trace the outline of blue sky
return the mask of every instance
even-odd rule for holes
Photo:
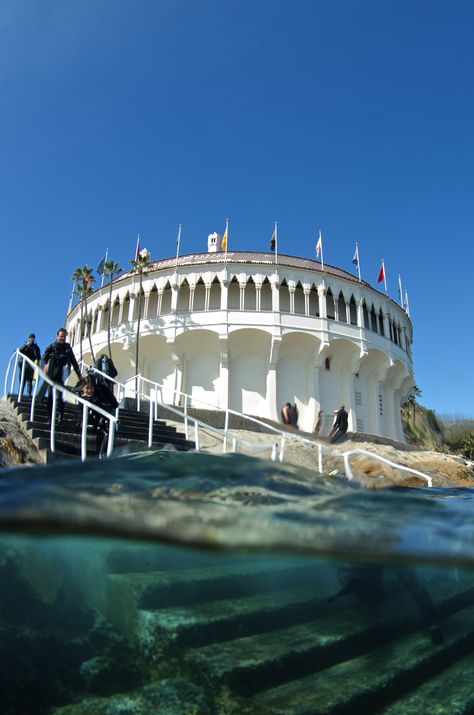
[[[358,240],[363,278],[374,284],[384,256],[390,295],[396,298],[398,272],[408,293],[414,326],[415,377],[423,392],[422,402],[440,413],[474,414],[472,303],[474,148],[473,138],[474,96],[473,2],[346,0],[295,2],[235,0],[2,0],[0,7],[0,234],[2,238],[2,369],[12,351],[33,330],[43,349],[64,321],[74,268],[87,264],[95,267],[108,246],[111,257],[125,267],[133,256],[137,231],[155,259],[174,255],[178,223],[183,223],[182,253],[206,249],[208,232],[223,230],[226,216],[230,219],[229,249],[268,250],[274,219],[279,224],[279,252],[313,257],[317,228],[323,228],[325,262],[348,269]]]

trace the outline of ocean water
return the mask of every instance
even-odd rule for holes
[[[148,715],[293,714],[388,713],[474,713],[474,690],[470,684],[474,657],[474,490],[397,488],[371,491],[339,477],[321,476],[309,470],[236,455],[219,456],[162,451],[120,456],[111,459],[2,471],[0,483],[0,715]]]

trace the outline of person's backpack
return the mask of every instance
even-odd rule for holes
[[[118,373],[112,360],[106,355],[102,355],[97,361],[95,367],[105,374],[112,378],[116,377]]]

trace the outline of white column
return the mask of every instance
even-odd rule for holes
[[[304,292],[305,312],[305,316],[309,316],[309,303],[310,289],[305,287],[303,290]]]
[[[269,412],[268,417],[276,421],[279,421],[279,407],[277,403],[277,382],[276,375],[279,351],[282,339],[281,336],[272,336],[269,359],[266,388],[267,388],[267,403]]]
[[[226,335],[219,336],[220,358],[219,381],[219,406],[222,410],[228,408],[229,404],[229,370],[228,363],[229,359],[228,350],[228,336]]]
[[[221,282],[221,310],[227,310],[228,308],[228,297],[229,281],[226,279]]]

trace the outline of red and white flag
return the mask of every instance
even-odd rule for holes
[[[385,278],[385,270],[383,260],[381,266],[378,276],[377,280],[377,284],[378,283],[382,282]]]

